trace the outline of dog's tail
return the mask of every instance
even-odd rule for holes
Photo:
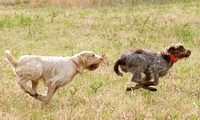
[[[8,61],[15,67],[19,64],[18,63],[14,58],[10,52],[9,50],[6,50],[4,53]]]
[[[124,75],[120,72],[118,67],[120,66],[118,65],[125,65],[125,59],[127,58],[123,57],[125,58],[121,58],[116,61],[114,66],[114,70],[118,76],[122,76]]]

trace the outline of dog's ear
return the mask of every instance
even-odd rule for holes
[[[174,46],[171,46],[167,48],[166,51],[168,53],[174,54],[175,48]]]
[[[85,63],[87,58],[86,57],[85,53],[83,53],[79,55],[79,57],[82,63]]]

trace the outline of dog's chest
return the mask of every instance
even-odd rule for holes
[[[168,72],[171,67],[171,65],[169,63],[162,59],[158,59],[156,66],[157,66],[160,78],[161,77],[162,77],[166,75],[167,75]]]
[[[168,71],[169,70],[163,70],[159,71],[159,77],[163,77],[163,76],[167,75]]]
[[[169,71],[170,67],[164,64],[160,64],[162,65],[159,65],[158,69],[159,67],[158,72],[159,70],[159,76],[162,77],[166,75],[167,75],[168,71]]]

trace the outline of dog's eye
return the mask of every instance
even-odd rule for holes
[[[92,58],[93,57],[96,55],[92,54]]]

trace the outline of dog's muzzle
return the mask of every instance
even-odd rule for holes
[[[94,64],[89,65],[86,69],[91,71],[96,70],[99,66],[99,65],[103,60],[103,58],[101,56],[99,59],[99,62]]]

